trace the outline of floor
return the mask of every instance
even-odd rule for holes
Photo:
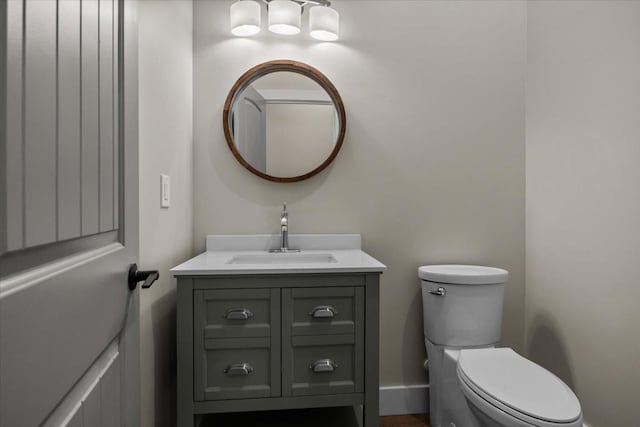
[[[324,427],[328,426],[337,427],[356,427],[360,425],[358,414],[350,407],[343,408],[322,408],[297,410],[218,414],[204,417],[199,424],[200,427],[240,426],[247,427]],[[401,416],[390,416],[380,417],[380,427],[429,427],[428,417],[424,415],[403,415]]]
[[[401,416],[392,416],[380,417],[380,427],[429,427],[429,421],[427,415],[403,415]]]

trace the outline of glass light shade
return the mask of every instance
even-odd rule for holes
[[[257,1],[249,0],[241,0],[231,5],[230,12],[231,31],[233,35],[244,37],[255,35],[260,31],[261,17],[261,9],[260,5]]]
[[[294,1],[288,0],[273,0],[268,3],[268,22],[269,30],[277,34],[286,35],[294,35],[300,33],[301,24],[302,6]]]
[[[339,14],[336,10],[326,6],[315,6],[310,9],[309,16],[309,23],[310,35],[314,38],[323,41],[334,41],[338,39],[339,33]]]

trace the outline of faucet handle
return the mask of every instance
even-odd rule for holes
[[[283,204],[283,208],[282,215],[283,217],[287,217],[288,215],[287,208],[287,204],[285,201]]]

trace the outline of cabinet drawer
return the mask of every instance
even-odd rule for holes
[[[194,330],[196,339],[228,338],[235,337],[267,337],[271,335],[273,325],[278,325],[280,302],[279,289],[236,289],[232,290],[194,290]]]
[[[287,370],[285,383],[286,387],[285,393],[294,396],[338,394],[362,392],[364,367],[361,351],[353,335],[324,335],[315,337],[311,336],[303,336],[293,337],[289,356],[291,360],[289,364],[283,364],[283,369]]]
[[[275,351],[270,338],[266,338],[230,339],[205,339],[196,351],[194,363],[195,383],[195,400],[213,400],[270,397],[280,395],[279,351]]]
[[[285,327],[291,327],[291,335],[355,334],[357,328],[363,319],[362,312],[364,291],[362,287],[336,287],[332,288],[295,288],[284,291],[285,309],[290,312]]]

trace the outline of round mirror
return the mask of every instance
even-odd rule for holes
[[[278,182],[294,182],[303,180],[318,173],[328,166],[340,150],[345,134],[346,118],[343,103],[333,84],[315,68],[299,62],[287,60],[278,60],[264,63],[252,68],[242,75],[231,89],[224,106],[223,126],[227,143],[236,159],[251,172],[263,178]]]

